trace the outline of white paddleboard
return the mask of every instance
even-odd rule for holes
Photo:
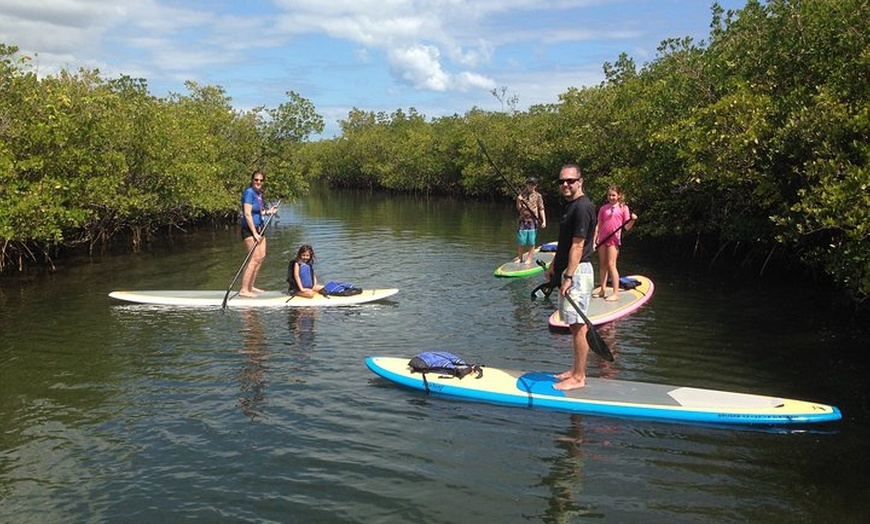
[[[255,297],[240,297],[236,291],[231,292],[226,304],[231,307],[332,307],[354,305],[381,300],[396,294],[400,290],[393,288],[387,289],[364,289],[360,294],[349,296],[330,296],[316,295],[311,298],[292,296],[280,291],[267,291]],[[216,290],[140,290],[138,291],[113,291],[108,295],[112,298],[128,302],[172,306],[222,306],[226,291]]]

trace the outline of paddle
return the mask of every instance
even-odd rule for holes
[[[586,315],[582,311],[570,295],[563,295],[580,316],[588,328],[586,337],[591,349],[597,354],[606,360],[611,362],[615,360],[609,348],[592,323]],[[538,259],[537,263],[546,269],[546,265]]]
[[[551,279],[539,285],[531,291],[531,300],[535,300],[539,291],[543,294],[545,298],[549,298],[554,288],[557,287],[553,280]],[[546,272],[546,266],[544,263],[544,269]],[[554,279],[556,275],[554,271],[553,275]],[[542,261],[538,260],[539,266]]]
[[[229,296],[229,295],[236,281],[249,262],[252,255],[261,240],[258,239],[249,251],[241,266],[232,280],[227,290],[223,299],[221,308],[225,310]],[[261,239],[275,214],[273,212],[267,219],[260,233],[261,235]],[[278,203],[270,207],[280,207],[281,201],[279,198]]]
[[[593,250],[597,250],[597,247],[604,243],[608,240],[614,235],[618,232],[622,230],[632,219],[631,217],[622,223],[622,225],[608,235],[601,241],[593,245]]]
[[[553,285],[548,281],[541,284],[532,290],[531,295],[531,299],[535,300],[539,291],[543,294],[545,298],[549,298],[550,294],[551,294],[553,289]]]
[[[483,154],[499,176],[505,181],[511,191],[520,196],[521,193],[500,170],[490,157],[482,141],[478,138],[477,142]],[[539,221],[537,213],[529,207],[525,200],[521,198],[520,200],[524,206],[531,214],[534,218],[537,224]]]

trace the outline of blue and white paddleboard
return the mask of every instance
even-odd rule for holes
[[[400,385],[419,390],[428,390],[433,394],[462,399],[517,406],[541,408],[574,413],[650,419],[677,422],[732,425],[781,425],[815,423],[840,420],[842,416],[838,408],[820,403],[751,394],[607,379],[587,378],[586,388],[565,392],[553,389],[556,379],[552,373],[512,370],[484,367],[480,379],[473,373],[461,379],[427,373],[425,384],[420,373],[412,373],[408,363],[410,359],[376,356],[367,358],[366,364],[375,374]]]

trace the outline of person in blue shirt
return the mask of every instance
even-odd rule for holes
[[[277,213],[277,207],[266,208],[263,201],[263,187],[265,175],[262,170],[257,169],[251,176],[251,184],[244,190],[241,200],[241,236],[246,250],[250,255],[250,259],[244,270],[239,295],[245,297],[252,297],[265,291],[255,287],[255,281],[260,270],[266,254],[267,244],[263,229],[265,222],[264,217]]]
[[[295,258],[289,263],[288,272],[289,294],[310,298],[314,296],[322,290],[323,286],[318,283],[313,267],[314,263],[315,254],[312,246],[306,244],[300,247]]]

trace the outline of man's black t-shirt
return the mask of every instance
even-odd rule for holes
[[[590,262],[593,246],[593,238],[597,220],[595,207],[585,194],[569,203],[560,221],[559,235],[556,254],[553,261],[555,275],[560,275],[568,267],[569,253],[574,237],[581,237],[585,239],[584,247],[580,262]]]

